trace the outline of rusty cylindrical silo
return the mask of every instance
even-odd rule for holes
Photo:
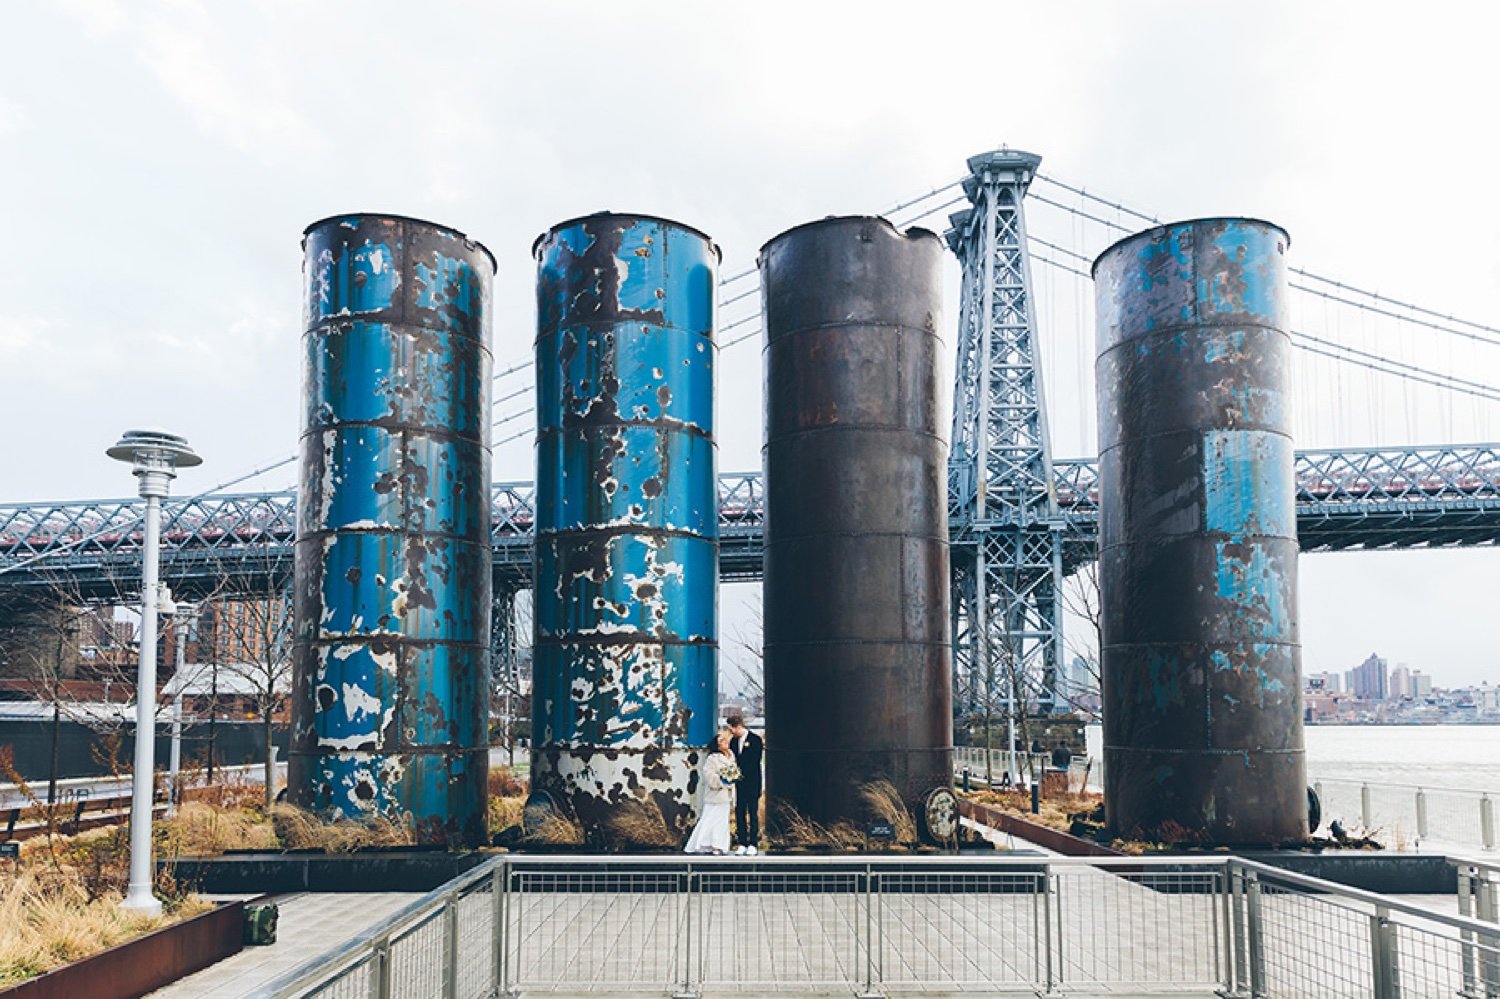
[[[1297,550],[1289,392],[1284,230],[1260,220],[1216,218],[1159,226],[1107,248],[1094,265],[1098,322],[1103,710],[1107,821],[1117,834],[1151,839],[1224,844],[1261,844],[1302,839],[1308,834],[1296,598]]]
[[[695,817],[696,765],[716,726],[718,544],[714,415],[716,275],[720,252],[706,235],[675,222],[641,215],[599,214],[559,224],[536,241],[538,330],[535,347],[538,401],[532,787],[578,818],[593,839],[609,833],[608,824],[625,802],[655,803],[669,827],[685,835]]]
[[[818,822],[871,817],[859,789],[868,782],[890,780],[914,814],[951,822],[952,733],[946,427],[941,412],[941,240],[926,230],[899,231],[882,217],[828,218],[791,229],[766,243],[759,256],[766,337],[764,646],[768,802],[773,823],[787,805]]]
[[[491,354],[488,345],[490,291],[496,263],[485,248],[452,229],[403,217],[359,214],[326,219],[307,228],[304,238],[305,317],[304,410],[296,543],[293,735],[288,774],[292,801],[333,817],[382,817],[413,824],[418,841],[473,845],[484,841],[487,782],[487,666],[491,581],[489,523]]]

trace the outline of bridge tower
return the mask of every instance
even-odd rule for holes
[[[1042,157],[1004,148],[968,159],[970,174],[961,184],[972,206],[953,215],[946,240],[963,265],[950,465],[950,517],[953,536],[953,630],[957,707],[971,712],[977,705],[987,676],[1000,685],[1016,676],[1025,691],[1036,691],[1044,710],[1051,699],[1062,646],[1063,523],[1058,514],[1032,296],[1023,199]]]

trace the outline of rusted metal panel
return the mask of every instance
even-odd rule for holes
[[[413,823],[419,842],[460,845],[480,843],[485,835],[487,674],[490,601],[489,303],[495,264],[487,249],[449,228],[395,216],[354,215],[318,221],[305,232],[305,403],[297,522],[293,727],[288,779],[293,801],[334,817],[382,817]]]
[[[1297,542],[1289,393],[1284,230],[1263,221],[1223,218],[1170,224],[1137,234],[1108,248],[1096,263],[1100,456],[1100,547],[1106,806],[1109,824],[1117,833],[1148,838],[1230,844],[1273,843],[1306,837],[1307,821],[1296,603]]]
[[[695,766],[716,725],[718,527],[713,399],[717,348],[713,341],[718,250],[708,237],[681,224],[646,216],[601,214],[558,224],[533,247],[538,262],[536,562],[532,784],[578,817],[595,838],[625,800],[654,800],[669,825],[685,833],[694,818]]]
[[[899,231],[883,218],[833,218],[792,229],[766,244],[759,259],[766,330],[766,546],[764,578],[767,785],[772,821],[783,804],[820,821],[866,818],[858,786],[882,778],[893,782],[912,811],[920,814],[929,793],[952,784],[952,738],[946,428],[941,411],[943,342],[939,339],[942,243],[926,230]]]

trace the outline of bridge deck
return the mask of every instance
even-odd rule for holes
[[[1367,550],[1500,544],[1500,445],[1478,444],[1439,447],[1298,452],[1295,468],[1299,541],[1304,551]],[[64,582],[82,597],[109,599],[137,578],[141,539],[140,500],[120,499],[56,503],[0,505],[0,595]],[[290,574],[296,498],[291,491],[211,496],[168,502],[163,521],[163,577],[189,596],[224,582],[249,589]],[[722,474],[719,485],[721,576],[727,580],[752,580],[760,576],[763,543],[764,489],[760,472]],[[492,534],[496,580],[507,589],[528,587],[535,513],[531,483],[495,483],[492,494]],[[1069,570],[1091,559],[1097,533],[1098,469],[1094,459],[1055,462],[1056,529],[1064,531]],[[960,549],[973,544],[978,526],[967,514],[970,497],[954,496],[949,503],[952,541]]]

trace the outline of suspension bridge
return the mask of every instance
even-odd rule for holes
[[[1080,446],[1092,447],[1092,295],[1087,265],[1106,242],[1158,222],[1155,217],[1041,172],[1039,156],[1004,149],[972,158],[965,177],[893,206],[884,213],[899,225],[941,229],[963,270],[957,332],[949,492],[957,672],[969,671],[987,649],[1009,649],[1027,676],[1038,677],[1062,656],[1063,580],[1093,558],[1097,526],[1097,467],[1093,458],[1055,459],[1051,428],[1065,412]],[[1295,400],[1303,440],[1392,433],[1387,416],[1405,421],[1405,433],[1436,423],[1446,436],[1491,434],[1500,389],[1470,376],[1477,358],[1500,345],[1499,329],[1294,266],[1293,342],[1298,349]],[[1298,538],[1302,551],[1384,550],[1489,545],[1500,541],[1500,444],[1315,448],[1299,451],[1295,464]],[[0,504],[0,607],[66,593],[70,599],[122,603],[138,584],[141,502],[121,499]],[[292,491],[228,492],[228,488],[292,463],[290,457],[164,507],[162,576],[183,596],[266,592],[290,579],[297,499]],[[534,491],[528,482],[502,482],[492,485],[492,537],[497,599],[496,651],[502,662],[513,659],[513,597],[530,586]],[[718,488],[722,579],[752,580],[761,572],[764,491],[759,472],[721,474]],[[725,354],[760,337],[757,272],[750,268],[722,279],[718,339]],[[526,360],[497,372],[495,404],[524,403],[493,421],[496,448],[533,434],[516,426],[532,413],[530,384],[514,387],[532,365]],[[1072,353],[1074,385],[1041,358]],[[1047,397],[1077,405],[1049,411]]]

